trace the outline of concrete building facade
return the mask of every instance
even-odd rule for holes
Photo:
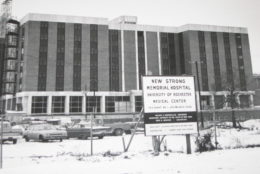
[[[97,112],[102,114],[111,113],[135,113],[140,111],[142,107],[142,86],[141,77],[145,75],[163,75],[167,76],[182,75],[196,75],[196,70],[198,70],[201,92],[200,100],[202,104],[202,110],[210,109],[213,105],[219,109],[228,108],[228,104],[224,102],[232,90],[238,93],[236,100],[240,107],[254,108],[254,90],[248,33],[246,28],[202,25],[191,24],[178,27],[155,26],[141,25],[137,24],[137,18],[132,16],[122,16],[110,21],[105,18],[96,18],[38,14],[29,14],[20,21],[18,48],[17,52],[16,81],[15,90],[11,93],[3,91],[2,98],[5,102],[6,110],[14,109],[22,111],[29,115],[53,115],[57,114],[74,115],[92,113],[94,105]]]

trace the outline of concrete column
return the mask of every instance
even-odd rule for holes
[[[86,96],[85,93],[82,97],[82,114],[86,114]]]
[[[160,32],[157,32],[157,39],[158,43],[157,41],[158,45],[158,61],[159,71],[159,75],[162,75],[161,66],[161,51],[160,47],[161,49],[160,42]]]
[[[196,92],[197,108],[199,112],[200,110],[200,99],[199,92]]]
[[[124,58],[124,31],[121,27],[121,55],[122,61],[120,62],[122,62],[121,66],[122,70],[122,91],[125,91],[125,73]]]
[[[139,82],[139,70],[138,66],[139,68],[138,57],[138,40],[137,31],[135,31],[135,47],[136,55],[135,53],[136,59],[136,89],[138,90],[140,89],[139,85],[140,87]]]
[[[53,96],[49,95],[47,101],[47,115],[51,115],[52,113],[52,97]]]
[[[144,44],[145,58],[145,75],[148,75],[148,65],[147,52],[147,40],[146,31],[144,31]]]
[[[228,108],[228,102],[225,102],[223,107],[226,109]],[[227,99],[227,94],[224,94],[224,101],[228,100]]]
[[[105,113],[105,95],[102,95],[100,98],[100,103],[101,107],[100,105],[100,111],[101,113]]]
[[[133,93],[131,91],[130,96],[131,110],[132,113],[136,112],[135,111],[135,97]]]
[[[236,95],[235,99],[237,103],[239,108],[240,108],[240,95],[238,95],[240,94]]]
[[[69,106],[70,102],[70,97],[71,96],[67,95],[65,97],[65,115],[69,115],[70,111],[69,113],[69,108],[70,104]]]
[[[214,110],[215,106],[215,97],[213,93],[210,97],[210,104],[211,108],[213,108]]]
[[[250,108],[254,108],[254,98],[253,94],[250,94],[249,97],[249,104]]]
[[[32,97],[33,96],[29,95],[27,97],[27,114],[30,115],[31,115],[32,107]]]

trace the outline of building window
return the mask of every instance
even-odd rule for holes
[[[5,83],[4,88],[4,93],[8,94],[12,94],[16,91],[14,91],[15,87],[14,89],[14,83]]]
[[[207,110],[211,109],[210,106],[210,96],[201,96],[201,102],[202,110]]]
[[[239,96],[240,100],[240,108],[249,108],[250,104],[249,103],[249,95],[241,95]]]
[[[8,35],[7,40],[8,38],[8,45],[12,46],[16,46],[17,44],[17,36],[13,35]]]
[[[65,111],[65,96],[53,96],[52,99],[52,113],[64,113]]]
[[[40,25],[40,39],[39,56],[39,63],[38,80],[38,91],[45,91],[46,89],[47,70],[48,46],[48,22],[41,22]]]
[[[141,111],[143,107],[143,103],[142,96],[135,96],[135,112],[140,112]]]
[[[70,99],[70,112],[73,113],[77,113],[82,112],[82,96],[71,96]]]
[[[120,51],[119,47],[120,43],[120,32],[117,30],[109,30],[109,48],[110,46],[109,53],[109,79],[110,91],[119,91],[119,83],[120,59]]]
[[[183,33],[179,33],[178,35],[179,41],[179,47],[180,61],[180,68],[181,68],[180,72],[181,74],[185,74],[185,59],[184,52],[183,37]]]
[[[223,33],[224,45],[225,55],[226,65],[226,69],[227,79],[226,81],[228,86],[234,87],[233,75],[232,64],[231,54],[230,45],[229,33]]]
[[[74,50],[73,67],[73,90],[76,91],[80,91],[81,89],[81,45],[82,29],[82,25],[80,24],[74,24]]]
[[[222,109],[225,103],[224,100],[224,96],[216,96],[214,97],[215,103],[215,109]]]
[[[64,70],[65,52],[65,23],[58,23],[57,28],[57,53],[56,70],[56,91],[63,91],[64,89]]]
[[[137,33],[138,39],[137,37],[138,43],[138,64],[139,80],[139,84],[141,90],[142,88],[142,78],[141,78],[144,74],[145,76],[145,57],[144,42],[144,32],[142,31],[138,31]]]
[[[90,90],[93,91],[97,91],[98,89],[98,26],[96,25],[90,25]]]
[[[220,69],[219,56],[218,45],[217,34],[216,32],[212,32],[211,35],[212,52],[213,54],[213,65],[214,69],[215,83],[215,90],[217,91],[221,91],[222,89],[221,76]]]
[[[237,58],[238,64],[239,70],[238,68],[240,80],[240,89],[246,91],[247,89],[246,79],[244,67],[243,53],[242,46],[241,34],[235,34],[236,36],[237,53]]]
[[[32,113],[47,113],[47,96],[33,96],[32,99]]]
[[[174,33],[162,33],[160,34],[161,40],[161,49],[162,65],[162,69],[163,75],[175,75],[177,74],[176,67],[175,47],[174,38]]]
[[[106,112],[115,112],[120,113],[131,112],[130,101],[130,97],[128,96],[107,96],[105,100],[105,104]]]
[[[6,82],[15,82],[15,73],[13,72],[6,72],[6,79],[5,77]]]
[[[94,96],[96,97],[92,96],[87,96],[86,99],[86,112],[94,112],[94,106],[96,111],[96,112],[100,112],[100,96]]]
[[[206,53],[205,42],[205,38],[204,33],[203,31],[199,31],[198,33],[199,45],[200,60],[202,63],[200,64],[201,70],[202,85],[202,89],[203,91],[207,91],[209,90],[208,83],[208,78],[207,61]]]
[[[8,50],[7,54],[8,58],[16,58],[16,48],[8,48],[7,52]]]
[[[17,105],[17,111],[23,111],[23,107],[22,102],[23,104],[23,98],[22,97],[18,97],[17,100],[16,107]]]
[[[15,70],[16,66],[16,60],[9,60],[11,59],[7,60],[7,70]]]

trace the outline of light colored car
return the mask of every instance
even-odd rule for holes
[[[111,135],[120,136],[124,134],[122,133],[131,134],[131,125],[127,123],[123,122],[108,122],[104,119],[100,118],[97,118],[93,121],[95,121],[96,125],[102,125],[100,126],[111,127],[110,132],[106,133],[109,135]]]
[[[87,139],[91,136],[91,123],[88,119],[87,121],[81,121],[81,122],[76,124],[72,126],[67,128],[68,139],[69,138]],[[99,137],[97,138],[101,139],[110,132],[111,132],[111,128],[109,127],[98,125],[96,125],[93,121],[92,130],[92,136],[95,137]]]
[[[24,133],[24,136],[23,136],[27,142],[31,140],[43,141],[54,140],[58,140],[62,141],[62,140],[67,138],[67,134],[66,130],[62,130],[52,125],[48,124],[40,124],[38,125],[32,125],[27,128]]]
[[[11,123],[8,121],[3,121],[3,129],[1,127],[1,123],[0,126],[0,133],[2,133],[2,138],[0,135],[0,144],[2,140],[2,142],[9,141],[13,142],[13,144],[16,144],[18,139],[22,138],[22,132],[20,130],[14,129],[11,127]],[[3,130],[3,134],[1,131]]]

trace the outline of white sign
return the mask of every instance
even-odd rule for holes
[[[187,112],[196,111],[194,81],[194,77],[176,76],[144,76],[143,79],[143,91],[144,111],[145,113],[164,112]]]
[[[143,80],[143,101],[144,111],[145,135],[158,135],[181,134],[192,134],[197,132],[196,102],[194,80],[194,76],[144,76],[142,80]]]

